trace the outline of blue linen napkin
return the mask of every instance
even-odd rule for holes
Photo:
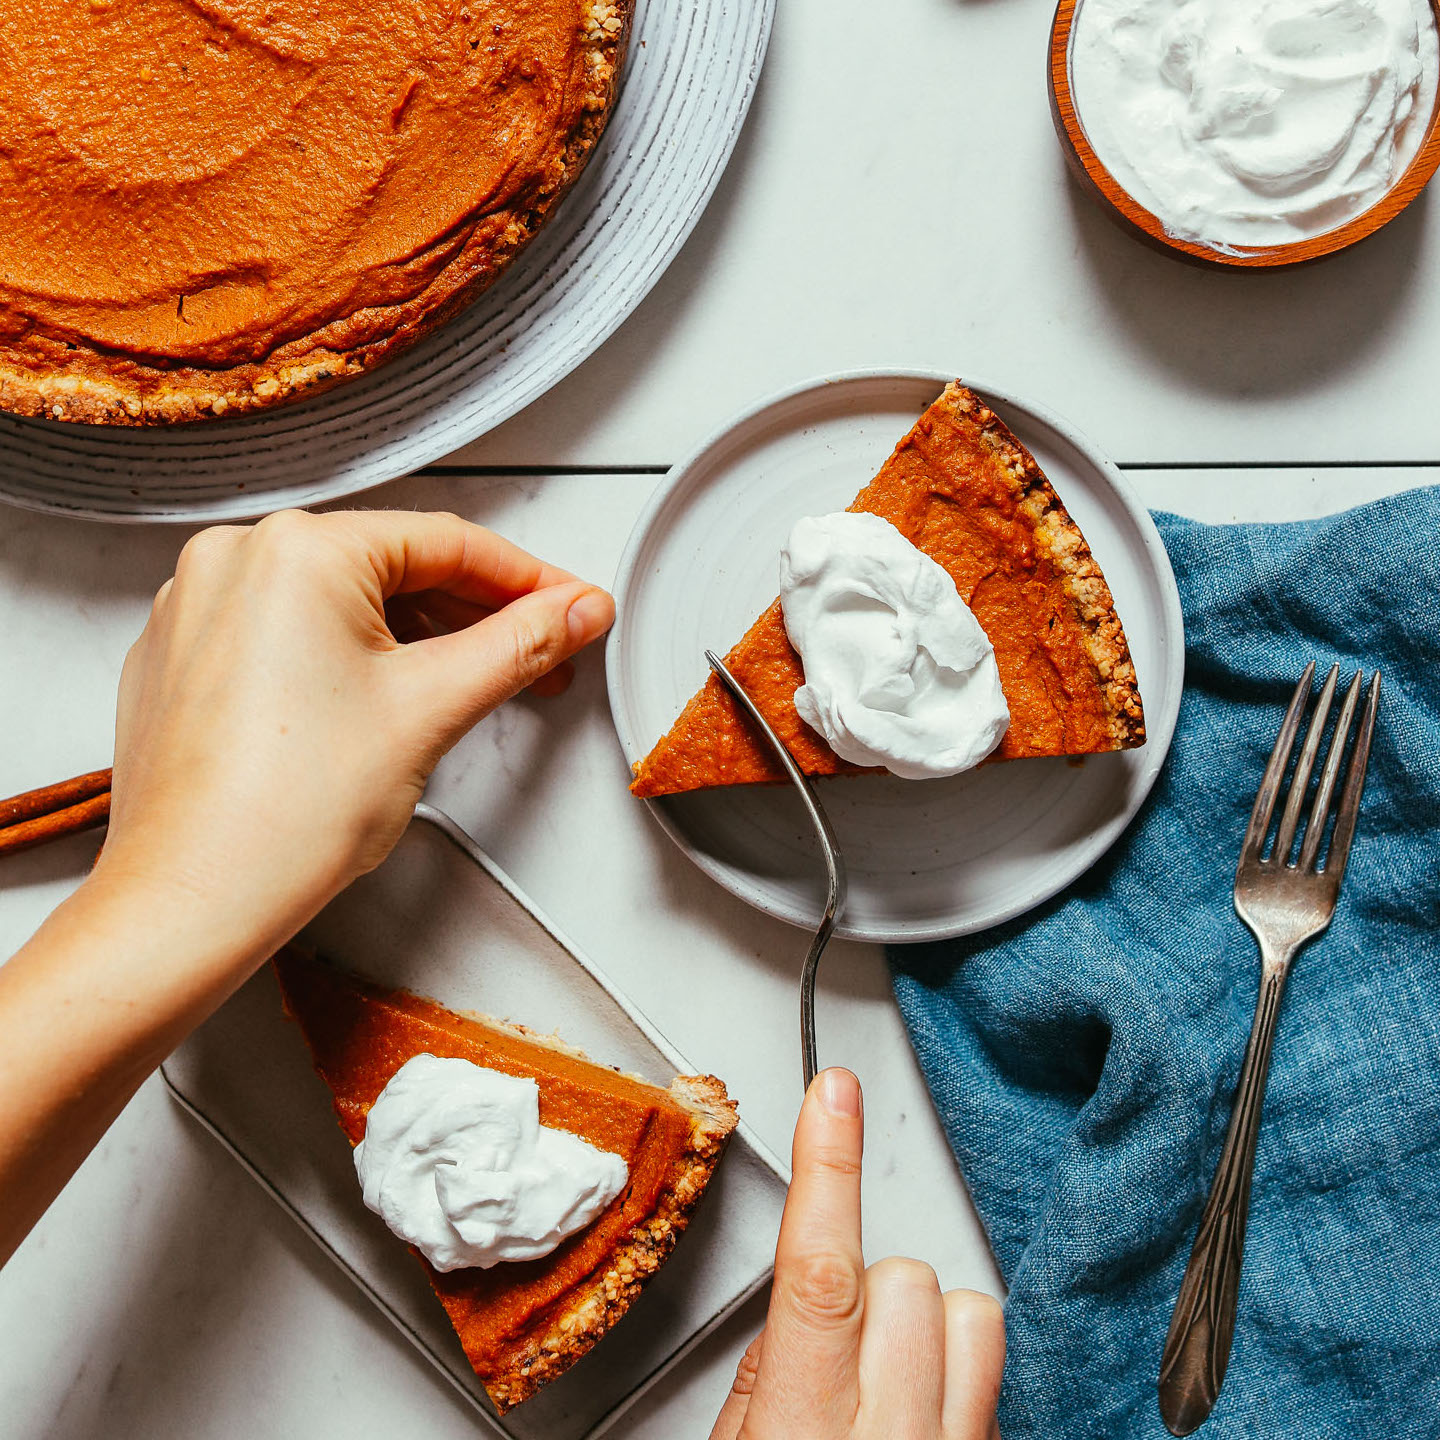
[[[1232,910],[1233,871],[1253,796],[1289,696],[1306,661],[1383,670],[1383,691],[1370,772],[1341,902],[1330,930],[1299,954],[1280,1020],[1258,1152],[1234,1347],[1222,1395],[1202,1436],[1300,1436],[1320,1440],[1440,1434],[1440,835],[1440,490],[1427,488],[1314,522],[1220,527],[1156,516],[1176,573],[1187,627],[1186,687],[1172,752],[1148,804],[1106,858],[1043,908],[981,936],[890,950],[895,994],[931,1090],[1009,1285],[1007,1363],[999,1417],[1006,1440],[1056,1436],[1164,1437],[1155,1384],[1168,1322],[1227,1122],[1259,981],[1256,945]]]

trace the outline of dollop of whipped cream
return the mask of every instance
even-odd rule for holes
[[[793,697],[801,718],[824,737],[836,754],[858,765],[884,766],[903,778],[920,779],[952,775],[976,765],[998,744],[1010,721],[991,644],[947,572],[884,519],[873,514],[845,512],[798,520],[781,555],[780,588],[785,628],[804,665],[805,683]]]
[[[510,1076],[463,1060],[419,1054],[399,1068],[369,1111],[365,1136],[353,1152],[366,1206],[380,1215],[392,1231],[421,1250],[437,1271],[540,1258],[601,1215],[628,1182],[626,1161],[568,1132],[539,1124],[538,1084],[532,1079]]]
[[[1368,209],[1398,180],[1423,143],[1435,103],[1440,49],[1428,0],[1084,0],[1076,11],[1070,55],[1072,93],[1082,128],[1099,158],[1119,183],[1175,237],[1223,251],[1239,246],[1264,247],[1328,233]]]

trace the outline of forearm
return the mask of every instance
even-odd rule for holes
[[[215,1009],[286,936],[232,923],[181,893],[107,874],[101,866],[0,971],[0,1173],[0,1264],[5,1261],[145,1078],[192,1027]]]
[[[118,700],[112,813],[106,844],[94,874],[0,973],[0,1263],[6,1258],[136,1089],[165,1055],[348,881],[379,863],[402,834],[438,756],[494,706],[538,681],[609,627],[614,607],[605,593],[452,516],[285,513],[254,526],[207,530],[189,541],[124,666]],[[424,620],[421,639],[402,644],[387,623],[392,600]]]

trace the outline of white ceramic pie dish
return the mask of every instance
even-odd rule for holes
[[[603,343],[649,292],[694,228],[726,167],[761,72],[775,0],[708,0],[703,6],[638,0],[621,90],[606,132],[580,178],[538,236],[494,286],[436,334],[376,370],[309,400],[248,417],[161,429],[133,429],[26,420],[0,413],[0,498],[23,507],[79,517],[123,521],[208,522],[248,518],[287,506],[313,505],[349,495],[426,466],[487,432],[555,385]]]

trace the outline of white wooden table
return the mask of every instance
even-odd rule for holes
[[[945,369],[1045,403],[1073,420],[1119,462],[1440,461],[1440,409],[1423,399],[1440,366],[1440,193],[1433,188],[1374,239],[1316,266],[1285,272],[1221,273],[1184,264],[1133,241],[1070,182],[1051,125],[1045,79],[1051,0],[780,0],[767,64],[734,159],[700,228],[639,313],[573,377],[462,456],[479,464],[667,464],[757,396],[825,372],[883,365]]]
[[[876,23],[874,7],[784,0],[753,119],[711,212],[645,306],[602,351],[544,400],[440,469],[373,492],[368,504],[455,509],[602,583],[661,470],[732,412],[777,386],[851,365],[932,365],[991,380],[1059,409],[1125,463],[1146,502],[1212,520],[1301,517],[1439,477],[1440,410],[1403,400],[1440,355],[1440,286],[1421,283],[1435,256],[1439,218],[1426,203],[1361,250],[1296,276],[1214,276],[1145,252],[1070,193],[1051,134],[1042,81],[1048,9],[1037,1],[891,0]],[[433,1437],[473,1435],[470,1414],[216,1145],[179,1114],[152,1079],[0,1277],[0,1432],[21,1440]],[[515,702],[487,720],[442,764],[431,791],[698,1065],[724,1075],[765,1140],[785,1150],[797,1100],[794,994],[800,935],[743,907],[699,876],[625,791],[596,651],[562,700]],[[187,531],[106,527],[0,510],[0,795],[108,763],[119,666]],[[878,947],[839,944],[827,957],[820,1001],[821,1059],[849,1063],[867,1085],[866,1241],[872,1256],[904,1250],[932,1261],[946,1284],[998,1285],[992,1263],[902,1034]],[[650,1394],[616,1433],[672,1440],[705,1434],[760,1311],[751,1309]],[[0,866],[0,955],[11,953],[83,874],[96,842],[82,836]]]

